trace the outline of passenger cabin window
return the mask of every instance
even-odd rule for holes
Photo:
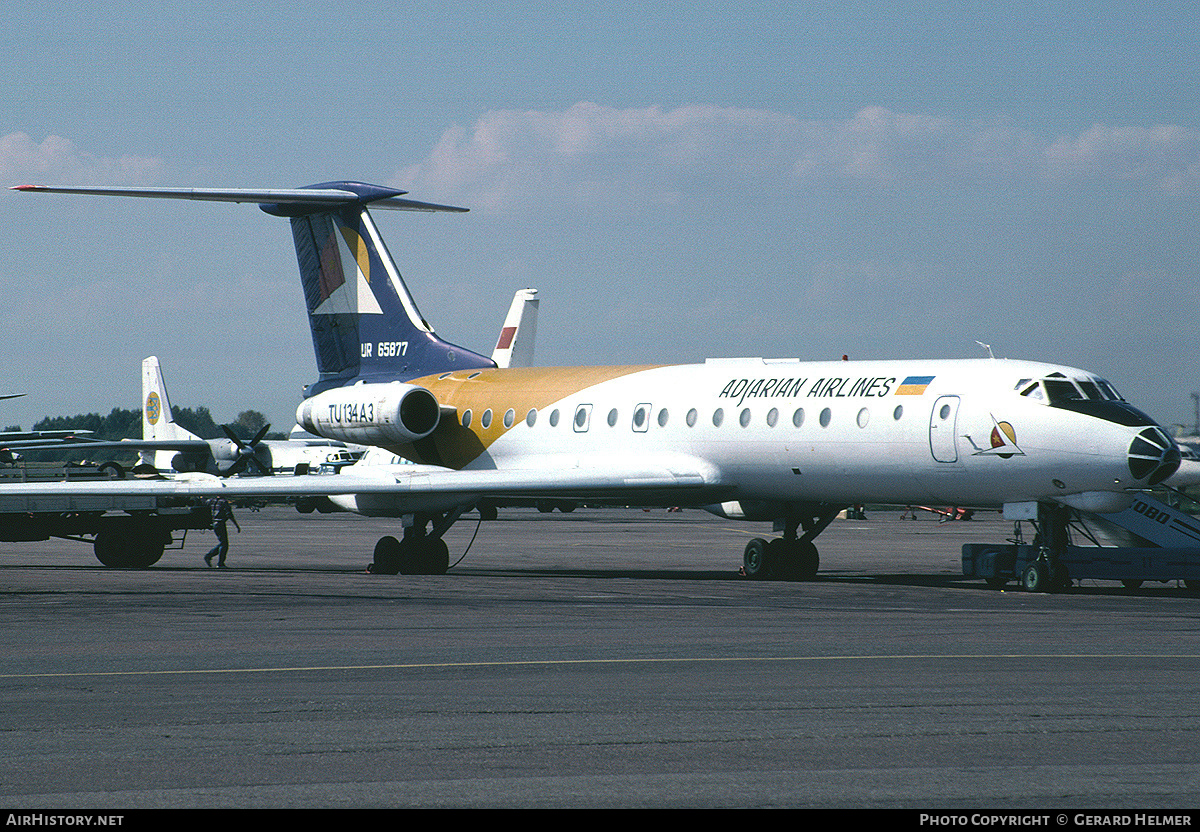
[[[649,414],[651,409],[651,405],[647,403],[637,404],[634,410],[632,422],[632,427],[635,432],[645,432],[649,424]]]
[[[580,404],[576,410],[573,425],[575,432],[587,432],[590,422],[590,417],[592,408],[592,404]]]

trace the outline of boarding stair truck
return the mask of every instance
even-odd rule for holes
[[[1067,573],[1067,582],[1082,579],[1118,581],[1130,588],[1137,588],[1147,581],[1182,581],[1189,590],[1200,590],[1200,520],[1147,494],[1139,494],[1125,511],[1097,515],[1073,510],[1068,533],[1071,541],[1058,556]],[[1015,520],[1016,535],[1005,544],[964,544],[962,552],[962,567],[964,576],[984,579],[991,587],[1000,588],[1017,579],[1025,589],[1039,590],[1037,578],[1030,568],[1042,556],[1040,536],[1036,533],[1032,543],[1025,543],[1021,535],[1021,521],[1037,521],[1037,516],[1027,516],[1006,506],[1005,518]]]
[[[191,500],[126,494],[110,496],[0,496],[0,542],[24,542],[44,540],[54,537],[92,544],[97,559],[108,567],[145,568],[157,562],[167,548],[182,549],[188,529],[208,529],[211,523],[211,511],[207,505],[195,505]],[[79,479],[81,472],[73,472],[70,477]]]

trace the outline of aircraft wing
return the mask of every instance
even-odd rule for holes
[[[113,480],[0,484],[0,512],[57,511],[73,510],[72,498],[156,497],[160,498],[255,497],[277,498],[314,496],[369,495],[392,498],[401,509],[410,501],[416,510],[461,505],[482,497],[553,497],[577,499],[686,502],[711,502],[725,497],[728,492],[715,468],[699,459],[672,458],[657,460],[594,460],[594,464],[554,465],[501,470],[454,470],[435,466],[391,465],[327,475],[278,476],[267,478],[198,478],[159,480]]]
[[[81,438],[77,441],[67,442],[41,441],[31,440],[8,443],[1,443],[3,447],[16,448],[27,451],[48,451],[90,449],[124,449],[136,451],[141,450],[208,450],[211,446],[207,440],[85,440]]]

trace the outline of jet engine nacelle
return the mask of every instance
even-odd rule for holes
[[[423,387],[396,382],[384,384],[361,384],[324,391],[302,402],[296,412],[296,422],[312,434],[334,440],[385,447],[408,443],[426,437],[436,429],[440,416],[440,408],[435,396]]]

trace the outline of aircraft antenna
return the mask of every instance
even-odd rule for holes
[[[991,345],[982,342],[977,340],[975,342],[986,350],[988,354],[990,359],[995,359],[992,349]]]

